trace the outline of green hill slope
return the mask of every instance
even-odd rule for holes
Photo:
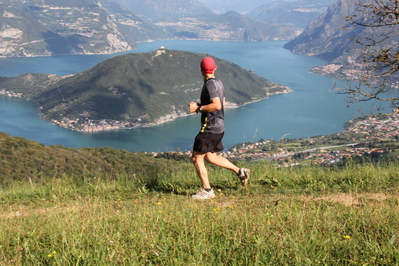
[[[155,174],[166,166],[164,160],[156,160],[152,156],[110,148],[83,148],[77,149],[58,146],[46,146],[34,141],[19,137],[13,137],[0,131],[0,162],[2,166],[0,169],[0,183],[4,184],[5,182],[13,180],[26,180],[29,178],[35,180],[43,178],[59,178],[69,176],[81,176],[85,174],[94,175],[100,172],[106,172],[113,176],[130,173],[131,174],[137,173],[138,176],[145,173],[149,175]]]

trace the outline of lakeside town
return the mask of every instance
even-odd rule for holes
[[[360,157],[372,154],[383,154],[388,152],[386,147],[375,147],[371,145],[362,146],[361,143],[380,142],[397,143],[399,136],[399,114],[392,114],[388,116],[376,117],[367,117],[360,119],[349,121],[344,130],[339,133],[323,136],[317,136],[295,140],[284,139],[279,141],[261,140],[257,142],[243,143],[237,144],[229,150],[219,154],[231,160],[251,161],[266,160],[276,162],[281,166],[289,166],[298,165],[302,162],[310,162],[323,165],[339,163],[342,159],[356,156]],[[191,151],[185,151],[184,155],[191,156]],[[158,156],[155,152],[154,156]],[[392,152],[392,146],[390,151]]]
[[[22,95],[22,93],[17,93],[10,91],[8,91],[4,89],[0,89],[0,95],[2,95],[12,97],[19,98],[23,98]]]

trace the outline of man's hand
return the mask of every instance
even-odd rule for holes
[[[195,113],[197,111],[198,107],[197,103],[193,102],[190,102],[188,105],[188,106],[190,113]]]

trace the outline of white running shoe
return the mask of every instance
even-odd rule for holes
[[[248,180],[250,176],[250,169],[242,168],[241,167],[237,175],[239,178],[241,182],[241,184],[242,186],[246,186],[248,182]]]
[[[212,190],[208,192],[206,190],[203,190],[199,191],[197,194],[190,196],[194,199],[211,199],[216,197],[214,191]]]

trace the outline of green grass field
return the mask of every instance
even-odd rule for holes
[[[242,188],[233,174],[224,169],[209,167],[209,173],[215,190],[219,190],[217,199],[203,201],[193,200],[188,196],[198,191],[199,185],[193,166],[189,163],[178,163],[152,176],[121,175],[117,177],[108,177],[103,173],[90,173],[90,178],[85,176],[67,176],[51,179],[31,179],[2,184],[0,196],[0,265],[399,265],[399,192],[399,167],[396,163],[352,165],[344,169],[329,169],[313,166],[290,168],[277,168],[270,163],[260,162],[245,165],[253,170],[248,187]]]

